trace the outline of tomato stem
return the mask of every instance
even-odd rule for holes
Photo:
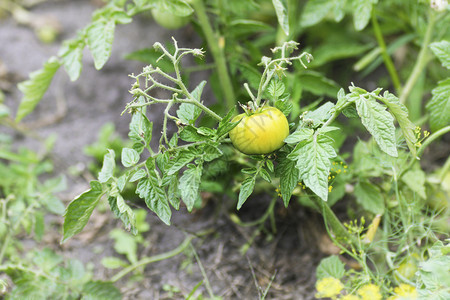
[[[401,89],[401,84],[393,62],[387,51],[387,48],[376,16],[375,9],[372,9],[372,24],[377,41],[381,50],[382,57],[384,61],[384,63],[388,71],[395,89],[398,93]]]
[[[412,72],[409,77],[399,97],[399,101],[403,104],[405,104],[407,100],[409,95],[416,83],[420,76],[428,61],[428,50],[431,40],[435,23],[435,12],[432,10],[430,10],[426,32],[423,40],[421,44],[421,48],[417,59]]]
[[[220,44],[220,38],[217,38],[216,34],[213,29],[209,21],[203,1],[204,0],[194,0],[192,3],[199,22],[204,34],[208,45],[215,62],[220,84],[221,84],[223,91],[227,108],[229,109],[235,105],[236,101],[233,88],[232,82],[230,78],[228,70],[224,53],[224,46]]]
[[[192,239],[195,237],[191,235],[186,237],[184,241],[176,248],[170,251],[160,254],[149,257],[146,257],[135,263],[121,270],[121,271],[111,278],[111,282],[115,282],[134,270],[141,266],[171,258],[183,252],[190,244]]]

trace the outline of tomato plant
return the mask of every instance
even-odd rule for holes
[[[228,133],[235,148],[244,153],[249,155],[256,154],[268,154],[282,147],[284,143],[284,139],[289,135],[289,125],[287,119],[281,111],[274,107],[265,106],[255,112],[243,113],[233,118],[230,122],[239,122],[239,124]]]
[[[203,0],[110,0],[95,12],[91,22],[72,39],[64,42],[60,51],[18,87],[25,94],[15,119],[19,121],[31,112],[44,95],[58,69],[64,66],[72,82],[81,75],[84,49],[89,47],[97,70],[104,66],[111,54],[116,26],[132,22],[137,14],[151,13],[158,24],[169,29],[177,29],[192,21],[189,33],[197,31],[202,43],[180,47],[174,37],[172,46],[155,41],[153,49],[139,49],[127,56],[145,62],[145,67],[129,76],[133,80],[129,100],[122,111],[131,114],[129,125],[129,143],[114,145],[105,140],[89,150],[97,157],[104,156],[99,174],[89,174],[90,187],[66,205],[62,242],[66,242],[84,228],[98,203],[105,203],[131,234],[116,234],[116,245],[129,244],[116,252],[126,254],[130,263],[110,258],[109,267],[126,267],[111,278],[115,282],[154,260],[154,256],[139,260],[137,248],[141,243],[132,238],[143,231],[145,220],[133,207],[141,206],[169,226],[178,219],[172,215],[204,207],[206,195],[215,194],[227,208],[226,214],[236,225],[256,228],[241,251],[245,253],[260,234],[277,234],[277,211],[299,207],[290,205],[293,201],[322,215],[329,240],[355,262],[346,268],[337,255],[325,260],[318,269],[318,297],[326,295],[338,299],[357,294],[364,298],[372,291],[378,299],[420,293],[447,299],[449,289],[443,285],[450,261],[443,256],[449,248],[441,242],[448,234],[450,157],[443,155],[434,164],[422,169],[429,146],[450,132],[450,81],[447,73],[450,66],[448,1],[412,1],[406,5],[399,0],[307,1],[299,5],[297,0],[225,1]],[[14,202],[15,197],[0,190],[1,217],[0,235],[12,239],[16,232],[7,229],[9,208],[15,208],[28,229],[31,224]],[[240,220],[241,207],[261,204],[261,192],[271,200],[261,217],[249,223]],[[186,250],[199,235],[187,233],[186,239],[175,249],[160,257],[168,258]],[[11,246],[0,248],[0,263],[10,258]],[[347,209],[338,218],[332,207],[341,200]],[[0,159],[18,160],[21,156],[0,151]],[[409,264],[407,258],[416,253],[423,255],[419,263]],[[237,98],[245,105],[244,112],[236,117]],[[36,217],[37,231],[41,235],[42,215]],[[10,114],[0,102],[0,116]],[[0,165],[0,174],[10,174],[9,169]],[[308,52],[299,51],[298,39]],[[335,290],[327,291],[328,283],[334,283]],[[21,266],[17,264],[9,270],[10,275]],[[15,126],[9,116],[3,123]],[[431,131],[422,131],[414,122]],[[190,57],[189,64],[185,65],[184,57]],[[216,299],[209,287],[210,298]],[[370,91],[363,86],[375,86]]]

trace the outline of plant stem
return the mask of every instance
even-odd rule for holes
[[[224,95],[227,109],[231,109],[235,104],[235,99],[234,92],[231,80],[228,71],[224,54],[223,47],[219,45],[219,40],[216,36],[210,23],[208,18],[203,0],[194,0],[192,3],[198,18],[199,22],[204,34],[212,55],[216,64],[216,68],[218,73],[219,79]]]
[[[376,17],[375,11],[373,8],[372,13],[372,23],[375,35],[380,48],[384,63],[390,75],[392,82],[397,93],[400,92],[401,88],[401,84],[399,78],[392,60],[387,51],[387,48],[384,40],[383,35]]]
[[[253,227],[253,226],[265,223],[265,222],[270,215],[273,214],[273,210],[276,203],[277,198],[275,197],[274,196],[269,206],[265,212],[261,217],[256,220],[247,222],[243,222],[239,219],[237,217],[233,217],[232,220],[238,225],[242,227]]]
[[[6,248],[8,247],[11,237],[11,234],[12,233],[8,232],[3,242],[3,245],[0,252],[0,266],[3,262],[3,259],[6,252]]]
[[[400,95],[399,100],[403,105],[407,100],[409,95],[416,83],[428,61],[427,54],[428,56],[428,49],[431,39],[435,23],[435,13],[432,11],[430,11],[427,28],[421,47],[420,51],[412,72],[409,77]]]
[[[197,262],[201,272],[204,279],[205,285],[209,295],[212,298],[210,299],[214,299],[216,298],[214,294],[211,286],[207,276],[206,272],[196,251],[192,243],[189,243],[190,246],[195,258]]]
[[[115,282],[134,270],[141,266],[171,258],[183,252],[189,246],[192,239],[195,237],[191,235],[186,237],[184,241],[176,248],[170,251],[150,257],[146,257],[135,263],[125,268],[111,278],[111,282]]]

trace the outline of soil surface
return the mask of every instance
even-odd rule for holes
[[[225,299],[258,299],[261,293],[270,285],[266,299],[314,299],[315,269],[321,258],[333,251],[320,226],[322,220],[315,214],[293,203],[288,210],[283,208],[281,201],[277,204],[276,215],[277,234],[272,236],[269,223],[262,229],[236,226],[229,218],[230,199],[204,196],[209,199],[202,210],[189,214],[183,209],[174,213],[171,227],[164,225],[152,212],[146,217],[151,229],[144,234],[145,244],[139,250],[140,257],[155,255],[175,249],[185,238],[185,233],[210,232],[194,239],[192,243],[199,259],[192,255],[192,249],[172,258],[148,265],[142,271],[141,275],[134,278],[126,277],[116,283],[126,299],[183,299],[203,280],[202,284],[194,294],[208,296],[207,285],[201,271],[202,266],[214,294]],[[14,135],[16,145],[25,146],[37,151],[43,146],[41,140],[56,134],[57,139],[51,155],[56,167],[55,173],[63,173],[68,177],[69,187],[61,196],[66,204],[77,195],[88,188],[90,176],[86,166],[92,160],[83,153],[84,147],[97,141],[100,128],[110,121],[122,137],[126,138],[129,118],[127,114],[120,116],[127,102],[131,100],[128,90],[132,82],[127,75],[140,72],[144,64],[122,59],[125,54],[138,49],[152,46],[155,41],[168,42],[172,34],[185,47],[202,47],[201,42],[191,27],[175,31],[167,31],[154,24],[151,18],[141,17],[126,25],[119,25],[116,30],[111,58],[102,70],[96,71],[89,51],[84,52],[82,75],[77,81],[71,82],[64,70],[58,71],[48,92],[32,114],[24,119],[25,131],[21,133],[3,128],[0,130]],[[90,21],[91,14],[99,5],[99,1],[77,0],[49,0],[36,5],[29,9],[35,17],[53,20],[60,28],[61,32],[56,41],[47,45],[39,40],[31,26],[18,23],[14,18],[7,16],[0,19],[0,85],[6,96],[6,104],[15,111],[22,96],[15,84],[27,78],[29,73],[40,68],[47,59],[57,53],[63,40],[74,37],[77,31]],[[100,262],[102,257],[116,255],[109,233],[114,228],[121,228],[122,224],[114,219],[108,209],[95,211],[84,231],[63,245],[59,245],[62,217],[49,216],[49,220],[56,225],[37,247],[51,247],[64,256],[77,258],[94,267],[96,279],[108,280],[119,271],[104,268]],[[248,221],[258,219],[270,202],[269,196],[255,195],[239,213],[240,219]],[[149,111],[149,118],[156,125],[154,132],[158,132],[157,124],[161,124],[162,112],[157,109]],[[244,255],[242,249],[250,241],[248,249]],[[72,175],[75,168],[77,176]]]

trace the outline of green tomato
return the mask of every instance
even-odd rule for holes
[[[267,154],[279,149],[284,145],[284,140],[289,134],[289,127],[287,119],[281,111],[274,107],[269,107],[267,106],[251,115],[248,115],[244,113],[237,116],[232,119],[232,122],[241,121],[238,125],[229,132],[229,135],[234,147],[243,153],[251,155]]]
[[[151,10],[152,15],[156,23],[157,23],[161,26],[167,29],[172,29],[170,30],[178,29],[184,26],[189,23],[190,19],[190,16],[179,16],[172,13],[172,12],[160,10],[155,8]]]

